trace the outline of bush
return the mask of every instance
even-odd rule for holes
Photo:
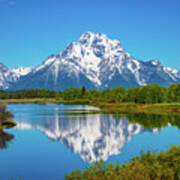
[[[83,171],[76,170],[65,176],[66,180],[179,180],[180,178],[180,146],[174,146],[165,152],[162,152],[158,154],[156,153],[147,152],[146,154],[142,153],[140,157],[135,157],[129,161],[130,162],[123,164],[121,167],[118,163],[115,165],[111,164],[107,165],[102,161],[96,163]]]

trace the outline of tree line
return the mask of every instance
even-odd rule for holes
[[[111,89],[106,89],[102,91],[98,90],[88,90],[87,91],[85,87],[79,88],[71,88],[67,89],[62,92],[53,91],[51,90],[41,89],[21,91],[11,92],[1,90],[0,93],[0,99],[9,99],[42,98],[55,98],[63,100],[86,100],[89,102],[93,102],[116,103],[127,103],[125,102],[141,104],[159,103],[180,102],[180,84],[172,84],[171,86],[167,87],[161,86],[157,84],[151,84],[153,85],[149,85],[141,87],[135,87],[127,89],[123,88],[124,87],[119,87]]]

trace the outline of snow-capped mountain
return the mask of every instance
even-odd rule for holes
[[[23,67],[11,69],[8,68],[4,65],[0,63],[0,89],[8,89],[11,84],[16,82],[18,81],[20,77],[27,75],[31,70],[31,68],[27,68],[29,67],[25,68]]]
[[[67,88],[75,87],[79,87],[86,86],[87,89],[97,88],[98,89],[113,88],[119,86],[123,86],[127,88],[135,86],[141,86],[154,83],[157,83],[161,85],[169,85],[173,83],[180,83],[180,71],[175,69],[167,68],[162,66],[159,60],[143,61],[138,60],[134,58],[128,53],[123,49],[119,41],[109,39],[106,35],[99,33],[95,33],[87,32],[82,35],[77,42],[70,43],[63,51],[56,55],[51,56],[39,66],[35,67],[31,72],[21,78],[10,86],[10,89],[14,90],[27,89],[33,89],[42,88],[58,90],[63,90]]]

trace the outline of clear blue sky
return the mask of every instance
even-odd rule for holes
[[[68,43],[78,40],[79,36],[86,31],[98,32],[105,33],[109,38],[118,39],[126,50],[134,57],[141,60],[159,59],[163,65],[180,69],[180,0],[0,0],[0,61],[9,67],[26,66],[35,66],[42,63],[49,55],[58,53],[64,49]]]

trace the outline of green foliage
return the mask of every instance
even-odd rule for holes
[[[0,149],[8,148],[7,147],[7,143],[11,141],[14,137],[13,135],[9,134],[4,132],[3,129],[7,128],[11,128],[15,126],[16,126],[16,122],[13,121],[8,118],[12,118],[13,116],[7,109],[5,105],[0,105]]]
[[[140,157],[135,157],[129,161],[130,162],[123,164],[121,167],[118,163],[115,165],[111,164],[107,165],[102,161],[96,163],[87,168],[83,171],[76,170],[65,176],[66,180],[121,180],[179,180],[180,178],[180,146],[174,146],[165,152],[162,152],[158,154],[156,153],[147,152],[146,154],[142,153]]]
[[[14,135],[9,134],[5,132],[1,129],[0,130],[0,149],[6,149],[8,146],[8,142],[9,144],[10,140],[11,142],[14,137]]]
[[[111,89],[107,89],[102,92],[102,96],[104,100],[105,99],[107,102],[112,103],[119,102],[123,102],[125,99],[126,94],[126,90],[122,87],[118,87],[118,88]]]
[[[80,99],[82,96],[82,90],[79,88],[69,88],[71,89],[67,89],[63,92],[63,96],[64,100],[69,100]]]
[[[160,128],[168,126],[170,124],[179,128],[180,130],[180,120],[179,122],[180,116],[178,115],[171,115],[167,114],[165,115],[149,114],[127,114],[126,116],[130,122],[131,123],[136,123],[142,125],[144,128],[149,129],[156,128]]]
[[[82,97],[85,96],[86,92],[86,89],[84,85],[81,90],[81,95]]]
[[[13,115],[8,111],[7,110],[6,105],[0,105],[0,132],[2,129],[9,128],[16,126],[16,122],[15,122],[12,120],[9,119],[13,117]]]
[[[6,105],[0,105],[0,122],[2,122],[9,119],[13,117],[13,115],[7,110]]]
[[[167,94],[169,102],[180,102],[180,84],[172,84],[168,89],[168,93]]]
[[[71,88],[67,89],[63,92],[59,92],[46,90],[45,89],[33,90],[22,91],[12,92],[0,91],[0,99],[12,99],[45,98],[55,98],[68,101],[71,100],[76,100],[85,99],[91,102],[116,103],[125,103],[123,102],[129,103],[144,104],[163,103],[168,102],[166,103],[173,102],[180,102],[180,84],[174,84],[169,87],[161,87],[160,85],[156,84],[151,84],[153,85],[149,85],[141,87],[134,87],[127,90],[123,87],[119,87],[111,89],[106,89],[102,91],[96,90],[86,90],[86,87],[84,86],[81,88]]]
[[[128,90],[128,94],[127,101],[132,102],[138,103],[140,104],[157,103],[161,103],[166,101],[166,90],[165,88],[160,86],[156,84],[152,84],[154,85],[148,85],[143,87],[131,88]]]

